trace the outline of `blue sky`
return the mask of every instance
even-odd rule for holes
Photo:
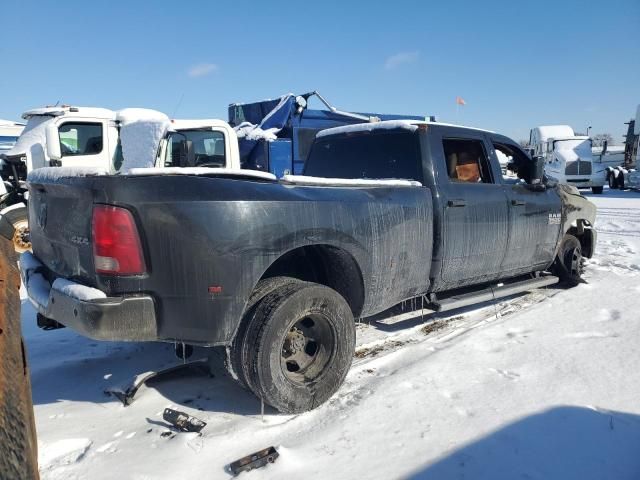
[[[16,119],[28,108],[57,103],[119,108],[136,106],[155,108],[177,118],[225,117],[228,103],[274,97],[287,92],[300,93],[316,89],[342,110],[437,115],[440,120],[493,129],[517,139],[526,138],[532,125],[567,122],[580,132],[593,125],[592,133],[609,132],[620,142],[625,126],[640,101],[640,0],[580,1],[383,1],[298,2],[132,1],[3,1],[0,37],[0,118]],[[463,97],[468,104],[456,114],[455,96]]]

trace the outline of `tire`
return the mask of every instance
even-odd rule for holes
[[[248,324],[243,349],[246,355],[245,374],[249,386],[254,393],[265,402],[281,412],[290,414],[308,411],[327,401],[340,387],[350,367],[355,349],[355,325],[351,309],[344,298],[334,290],[322,285],[306,282],[300,282],[280,287],[264,297],[258,304],[254,315]]]
[[[264,297],[273,291],[285,285],[301,282],[300,280],[290,277],[272,277],[259,281],[252,292],[247,303],[243,317],[234,339],[227,352],[227,369],[231,375],[243,388],[249,388],[247,384],[246,377],[244,373],[244,358],[242,350],[243,345],[248,323],[254,315],[256,306]]]
[[[566,234],[563,239],[559,251],[552,268],[553,273],[559,277],[561,282],[570,287],[575,286],[582,282],[582,277],[584,261],[581,250],[581,245],[578,239],[574,235]]]
[[[595,194],[602,194],[603,192],[604,187],[602,186],[597,186],[592,187],[592,193]]]
[[[28,225],[28,211],[26,207],[20,207],[7,212],[3,216],[12,224],[14,231],[12,240],[16,253],[22,253],[31,249],[31,243],[23,240],[23,236],[28,234],[29,230]]]
[[[610,189],[617,189],[617,182],[613,172],[611,172],[608,177],[608,184]]]

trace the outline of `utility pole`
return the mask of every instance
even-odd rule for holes
[[[26,361],[26,354],[21,334],[20,311],[21,304],[19,295],[20,279],[17,267],[17,260],[12,241],[0,235],[0,476],[2,480],[39,479],[37,460],[37,443],[29,372]],[[0,222],[8,221],[0,217]]]

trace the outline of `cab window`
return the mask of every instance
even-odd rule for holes
[[[201,130],[182,130],[184,131],[170,133],[167,146],[167,152],[164,163],[165,167],[191,167],[195,166],[210,167],[226,167],[225,146],[225,140],[224,135],[221,131]]]
[[[443,139],[443,145],[449,179],[455,183],[494,183],[491,174],[487,155],[482,141],[473,139]]]
[[[500,158],[506,158],[508,161],[503,169],[501,161],[501,167],[503,178],[508,183],[512,183],[520,179],[527,181],[530,173],[531,159],[521,150],[514,145],[506,144],[508,143],[493,142],[493,146],[496,152],[496,155],[500,162]]]
[[[58,130],[62,156],[69,156],[92,155],[101,153],[103,149],[103,133],[102,124],[98,123],[79,123],[66,123],[61,125]]]

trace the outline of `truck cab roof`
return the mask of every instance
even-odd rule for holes
[[[229,125],[226,121],[218,119],[172,119],[170,125],[170,130],[175,131],[183,130],[202,129],[220,128],[229,127]]]
[[[558,139],[575,138],[575,133],[571,126],[567,125],[547,125],[543,126],[539,126],[532,129],[532,134],[534,133],[537,135],[532,135],[542,142],[546,142],[553,139]]]
[[[115,119],[116,112],[105,108],[89,107],[81,107],[65,105],[60,106],[49,106],[28,110],[22,114],[22,118],[26,120],[36,116],[45,116],[56,117],[60,116],[81,117],[88,117],[104,119]]]

